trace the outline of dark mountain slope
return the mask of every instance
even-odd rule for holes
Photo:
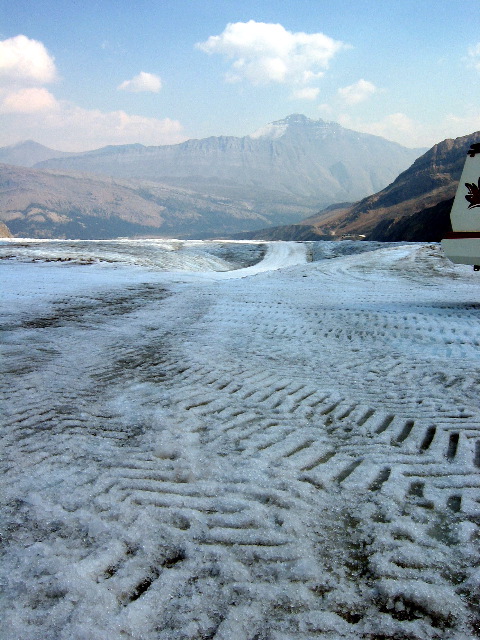
[[[387,242],[396,242],[400,241],[413,242],[440,242],[452,229],[450,218],[450,214],[454,198],[452,197],[437,204],[419,211],[409,216],[403,217],[397,220],[387,219],[381,222],[368,234],[366,239]]]
[[[333,238],[327,234],[323,236],[319,234],[314,226],[303,224],[298,224],[294,225],[287,225],[262,229],[255,231],[249,231],[228,236],[232,239],[245,240],[255,240],[276,241],[276,240],[305,242],[306,241],[331,240]]]

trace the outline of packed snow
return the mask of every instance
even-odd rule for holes
[[[469,640],[480,636],[478,545],[480,518],[480,274],[448,261],[437,244],[386,245],[362,242],[270,243],[143,240],[71,241],[8,239],[0,242],[0,272],[2,276],[2,469],[0,595],[1,640],[261,640],[356,639]]]

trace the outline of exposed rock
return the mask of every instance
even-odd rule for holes
[[[457,139],[448,139],[436,145],[417,160],[391,184],[381,191],[350,206],[335,210],[326,210],[313,217],[305,219],[304,223],[315,227],[320,234],[330,234],[337,237],[347,234],[363,234],[368,239],[388,241],[416,240],[421,241],[440,240],[449,228],[449,207],[455,194],[466,157],[466,152],[472,144],[480,139],[480,131]]]
[[[0,237],[3,238],[12,237],[12,235],[9,229],[8,228],[5,224],[0,222]]]

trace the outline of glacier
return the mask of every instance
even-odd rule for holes
[[[386,639],[471,639],[479,634],[480,414],[480,282],[468,266],[450,264],[436,243],[390,244],[353,242],[273,243],[142,240],[88,241],[9,239],[0,241],[2,285],[2,470],[0,594],[2,637],[6,640],[195,640]]]

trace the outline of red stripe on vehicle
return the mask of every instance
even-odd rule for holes
[[[476,238],[480,238],[480,231],[475,231],[477,232],[451,232],[446,234],[444,238],[445,239],[461,239]]]

